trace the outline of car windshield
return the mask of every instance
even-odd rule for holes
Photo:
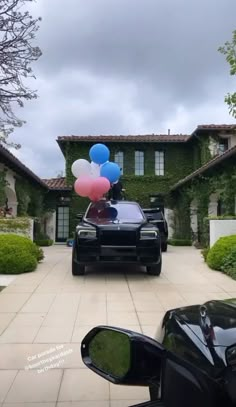
[[[142,212],[137,204],[133,203],[117,203],[103,202],[99,201],[101,202],[92,203],[90,206],[86,215],[86,218],[92,220],[113,221],[126,222],[130,222],[134,223],[143,221],[144,219]]]

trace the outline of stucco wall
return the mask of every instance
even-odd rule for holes
[[[173,222],[174,214],[173,210],[169,209],[170,208],[165,208],[165,217],[167,221],[168,227],[168,237],[169,239],[173,238],[174,231],[173,226]]]
[[[231,148],[235,146],[236,146],[236,135],[234,134],[230,136],[229,139],[229,148]]]
[[[33,241],[34,224],[34,220],[33,219],[27,218],[27,224],[29,224],[25,227],[20,227],[20,223],[24,222],[24,218],[2,218],[0,224],[0,234],[7,234],[5,233],[15,234],[27,237],[31,239]],[[19,225],[19,227],[17,227],[17,222]]]
[[[46,222],[46,233],[50,238],[52,240],[55,242],[56,238],[56,213],[55,211],[53,212],[48,214]]]
[[[16,216],[17,214],[17,204],[18,206],[17,199],[15,189],[15,174],[11,169],[7,168],[1,163],[0,164],[0,171],[7,169],[5,177],[7,184],[5,187],[5,192],[8,199],[8,207],[11,208],[12,208],[12,212],[13,216]]]
[[[214,244],[220,237],[232,235],[236,234],[236,220],[232,219],[230,220],[210,220],[210,246],[211,248]]]

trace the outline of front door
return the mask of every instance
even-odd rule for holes
[[[56,226],[56,241],[59,242],[65,242],[69,237],[69,207],[67,206],[59,206],[57,207]]]

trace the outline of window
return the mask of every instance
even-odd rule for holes
[[[123,171],[124,160],[124,156],[123,152],[119,151],[120,152],[115,153],[114,162],[119,165],[119,166],[121,169],[121,175],[123,175],[124,169]]]
[[[56,234],[56,240],[59,242],[66,241],[66,240],[69,236],[69,207],[65,206],[59,206],[57,209],[57,215]]]
[[[223,153],[228,150],[228,139],[226,138],[220,138],[218,146],[218,152],[219,154]]]
[[[164,175],[164,151],[155,151],[155,175],[162,176]]]
[[[144,175],[144,152],[140,151],[135,151],[135,175]]]

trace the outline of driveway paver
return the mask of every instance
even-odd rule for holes
[[[55,246],[45,249],[45,259],[35,272],[17,276],[0,294],[0,407],[125,407],[142,401],[148,398],[148,392],[146,388],[115,386],[98,377],[84,366],[80,356],[80,343],[87,332],[95,325],[106,324],[116,325],[153,336],[166,310],[175,307],[204,302],[211,299],[220,299],[236,297],[236,282],[221,273],[209,270],[203,260],[199,251],[193,248],[170,247],[168,252],[163,254],[163,271],[160,277],[148,276],[142,268],[90,268],[85,276],[74,277],[71,273],[71,249],[64,246]]]

